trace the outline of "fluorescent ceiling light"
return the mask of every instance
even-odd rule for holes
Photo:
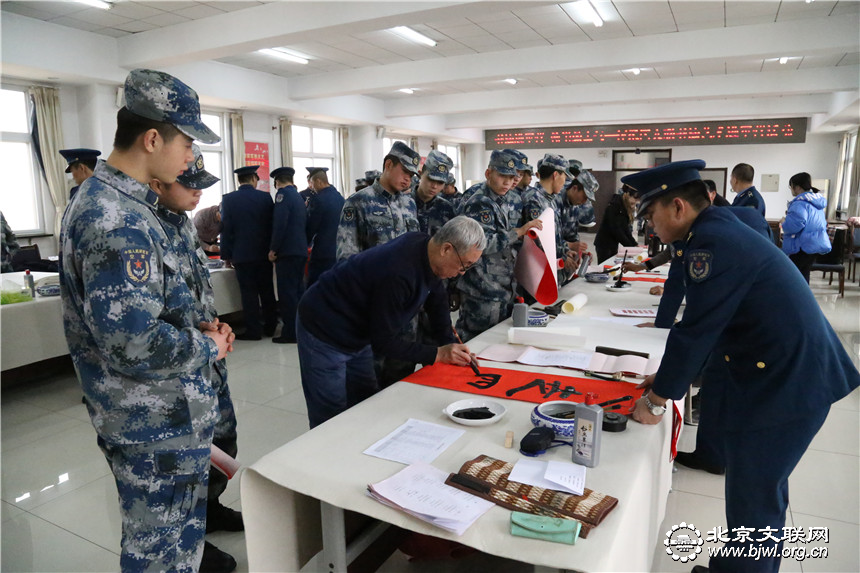
[[[589,0],[582,0],[573,3],[580,11],[583,17],[591,21],[595,27],[602,27],[604,22]]]
[[[309,61],[306,57],[288,52],[280,48],[274,48],[272,49],[264,49],[258,50],[258,52],[267,55],[278,58],[295,63],[308,65]]]
[[[100,0],[76,0],[76,2],[87,5],[93,7],[102,9],[107,10],[111,8],[112,4],[108,2]]]
[[[389,29],[404,38],[414,42],[432,47],[436,47],[437,42],[426,36],[406,26],[399,26]]]
[[[508,78],[503,81],[512,85],[516,85],[518,82],[518,80],[514,78]]]
[[[787,57],[783,57],[779,58],[779,63],[782,64],[786,64],[789,60],[789,58]]]
[[[414,93],[414,90],[410,88],[403,88],[399,90],[402,93],[410,95]]]
[[[641,71],[641,69],[639,68],[631,68],[633,69],[625,70],[626,71],[631,73],[634,75],[640,75]]]

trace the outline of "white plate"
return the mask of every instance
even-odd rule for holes
[[[620,287],[616,287],[614,283],[606,285],[606,289],[611,292],[625,292],[631,290],[632,286],[629,283]]]
[[[448,405],[442,412],[455,422],[463,425],[472,426],[481,426],[493,424],[500,420],[506,412],[506,408],[501,404],[497,402],[481,398],[471,398],[457,401]],[[475,420],[455,417],[454,413],[460,410],[471,408],[479,408],[481,407],[487,407],[494,415],[490,418]]]

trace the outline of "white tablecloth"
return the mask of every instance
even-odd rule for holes
[[[604,522],[573,547],[510,536],[509,527],[510,511],[496,506],[459,537],[376,502],[365,495],[366,485],[390,477],[404,466],[361,454],[367,447],[411,417],[466,429],[466,433],[433,462],[433,466],[455,473],[463,463],[482,453],[512,462],[520,458],[519,450],[503,448],[506,430],[514,430],[516,444],[531,427],[528,416],[535,404],[506,399],[508,413],[500,423],[483,427],[457,426],[440,412],[448,403],[466,397],[462,393],[400,382],[260,459],[242,474],[241,492],[250,570],[257,571],[296,571],[321,548],[319,507],[318,500],[415,531],[461,542],[484,552],[544,566],[590,571],[643,571],[649,569],[671,482],[670,444],[671,415],[657,426],[643,426],[631,421],[625,433],[604,433],[599,467],[587,470],[586,487],[617,497],[621,501]],[[590,303],[575,316],[589,347],[605,345],[662,353],[667,331],[592,321],[591,316],[609,316],[608,305],[651,307],[658,299],[646,294],[652,283],[635,283],[630,293],[610,293],[602,286],[579,281],[563,290],[567,299],[577,292],[587,292]],[[510,319],[470,342],[473,351],[505,340]],[[482,365],[570,375],[569,371],[481,361]],[[541,458],[570,461],[570,449],[557,447]]]

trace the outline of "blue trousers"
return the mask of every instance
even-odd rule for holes
[[[275,265],[277,281],[278,305],[281,318],[283,325],[281,334],[289,339],[295,339],[295,322],[298,303],[304,291],[304,268],[306,257],[302,256],[287,256],[278,258]]]
[[[374,370],[373,354],[370,345],[355,352],[348,352],[320,340],[305,329],[299,316],[296,321],[296,334],[303,390],[307,404],[310,428],[314,428],[377,392],[379,388]]]
[[[308,266],[307,288],[310,288],[319,278],[321,274],[333,267],[336,263],[336,258],[326,258],[314,257],[312,254]]]
[[[726,478],[725,485],[727,526],[731,540],[737,536],[731,530],[742,527],[756,530],[750,536],[759,540],[765,535],[758,530],[768,527],[776,530],[774,537],[781,537],[789,500],[788,478],[827,417],[829,408],[818,414],[779,425],[762,429],[727,432],[725,437]],[[711,557],[708,567],[712,573],[730,572],[778,573],[781,557],[756,560],[748,557]],[[750,542],[731,541],[724,546],[742,551],[749,549]],[[765,548],[776,546],[780,553],[784,544],[771,541],[760,544]]]
[[[272,276],[272,264],[266,260],[257,262],[235,263],[237,281],[239,286],[247,332],[248,335],[258,336],[262,335],[261,320],[265,325],[266,330],[274,330],[277,324],[276,306]]]
[[[699,394],[701,398],[695,448],[696,457],[710,464],[721,467],[725,467],[721,415],[725,392],[725,377],[728,376],[725,363],[719,356],[712,354],[708,359],[701,373],[702,383]]]

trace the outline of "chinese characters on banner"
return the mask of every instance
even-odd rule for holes
[[[270,192],[269,165],[269,147],[268,143],[251,142],[245,141],[245,165],[259,165],[257,173],[260,178],[257,188],[262,191]]]

